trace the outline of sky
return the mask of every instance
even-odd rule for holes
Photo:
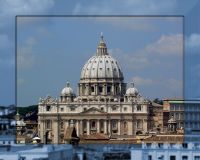
[[[185,0],[172,0],[166,1],[150,0],[128,0],[124,1],[114,0],[90,1],[38,0],[0,0],[0,56],[0,105],[9,105],[15,103],[15,16],[18,15],[144,15],[173,16],[175,15],[184,16],[184,20],[180,17],[156,17],[143,17],[89,18],[70,18],[64,17],[60,18],[40,17],[17,17],[17,106],[25,106],[33,104],[37,104],[39,97],[44,97],[48,94],[58,97],[62,89],[68,80],[76,93],[78,83],[80,76],[81,69],[88,59],[95,54],[96,48],[99,40],[100,32],[103,32],[105,40],[107,44],[109,53],[117,60],[121,66],[127,83],[134,81],[136,86],[141,94],[145,97],[154,98],[164,98],[179,97],[183,95],[187,99],[200,98],[200,87],[199,83],[200,75],[199,51],[200,47],[200,22],[198,18],[199,12],[200,2],[196,0],[189,1]],[[183,43],[185,48],[183,53]]]

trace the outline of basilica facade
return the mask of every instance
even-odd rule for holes
[[[119,64],[107,51],[107,47],[102,35],[101,36],[95,55],[90,58],[85,64],[82,69],[78,86],[78,92],[76,96],[68,81],[61,92],[59,98],[53,98],[49,96],[40,99],[38,107],[38,128],[39,136],[44,144],[47,138],[50,143],[64,143],[64,135],[68,126],[73,125],[75,126],[78,136],[81,137],[98,134],[105,135],[111,138],[113,137],[120,138],[130,136],[134,136],[138,134],[144,134],[148,131],[149,109],[150,102],[142,97],[132,82],[131,87],[127,88],[124,79],[123,73]]]

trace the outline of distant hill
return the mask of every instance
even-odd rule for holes
[[[38,105],[30,105],[32,106],[24,107],[17,107],[18,113],[25,118],[24,119],[24,120],[28,120],[37,121],[38,117],[37,118],[38,109]]]

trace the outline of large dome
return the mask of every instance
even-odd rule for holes
[[[94,56],[90,58],[84,66],[81,73],[81,79],[105,79],[103,78],[121,79],[121,80],[123,79],[123,75],[121,70],[116,60],[110,56],[108,55],[103,55],[99,56]]]
[[[123,80],[123,74],[119,65],[116,60],[107,53],[107,48],[102,35],[101,38],[100,42],[98,46],[96,55],[90,58],[84,66],[81,72],[81,80],[88,79],[116,79]]]

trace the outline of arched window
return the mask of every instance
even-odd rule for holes
[[[50,111],[51,110],[51,106],[49,105],[46,106],[46,111]]]
[[[126,120],[124,123],[124,129],[127,129],[128,127]]]
[[[117,129],[117,122],[116,121],[112,121],[112,127],[113,129]]]
[[[100,120],[100,132],[103,133],[104,133],[104,121],[102,120]]]
[[[85,131],[87,128],[87,121],[85,120],[83,120],[83,130]]]
[[[143,127],[142,128],[143,124],[142,120],[137,120],[137,127],[138,129],[142,129]]]
[[[107,94],[110,94],[111,92],[111,86],[107,86]]]
[[[94,128],[92,129],[96,128],[96,123],[97,122],[93,121],[91,123],[91,128]]]
[[[138,105],[137,107],[137,111],[141,111],[141,105]]]
[[[46,123],[46,129],[51,129],[52,128],[51,124],[51,120],[47,120]]]
[[[94,92],[94,86],[91,86],[91,92]]]
[[[103,87],[101,86],[99,86],[99,92],[102,93],[103,91]]]

